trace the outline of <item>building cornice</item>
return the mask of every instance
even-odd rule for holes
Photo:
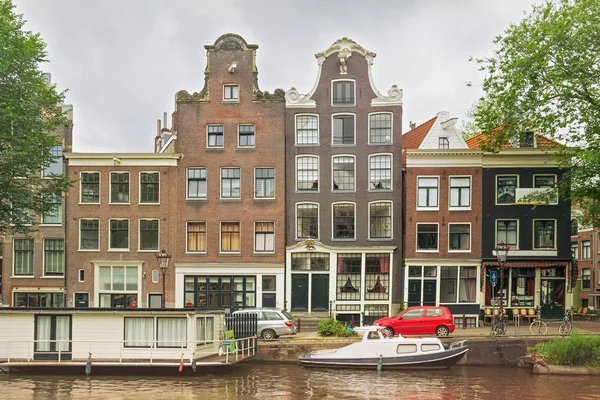
[[[425,149],[423,150],[406,150],[406,168],[413,168],[436,167],[482,167],[482,153],[480,150],[462,149],[437,150]]]
[[[64,157],[69,160],[69,166],[157,166],[177,166],[178,160],[182,159],[182,154],[178,153],[64,153]]]

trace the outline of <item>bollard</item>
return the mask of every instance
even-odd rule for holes
[[[463,329],[466,329],[467,327],[466,317],[464,313],[463,314]]]
[[[301,321],[299,318],[297,321],[297,333],[300,333],[301,331]]]

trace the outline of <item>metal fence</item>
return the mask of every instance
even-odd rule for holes
[[[258,331],[257,322],[257,313],[242,313],[240,314],[232,314],[225,316],[225,326],[227,331],[233,330],[235,339],[248,338],[256,336]]]

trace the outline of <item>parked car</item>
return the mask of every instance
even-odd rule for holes
[[[390,337],[396,334],[405,335],[428,335],[447,336],[455,330],[452,314],[447,307],[431,306],[415,306],[409,307],[398,315],[398,317],[391,317],[375,320],[373,324],[385,327],[382,331]]]
[[[297,324],[291,315],[291,314],[284,310],[276,308],[253,308],[234,311],[233,314],[246,314],[250,313],[257,314],[257,332],[258,336],[264,339],[273,339],[283,335],[295,335],[297,332]]]

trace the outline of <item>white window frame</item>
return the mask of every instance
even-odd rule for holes
[[[368,224],[368,240],[379,241],[387,241],[394,240],[394,205],[393,201],[387,200],[376,200],[368,203],[368,218],[367,222]],[[371,214],[371,205],[380,203],[390,203],[390,238],[384,238],[372,237],[371,226],[370,222]]]
[[[592,251],[591,250],[591,240],[583,240],[585,241],[581,241],[581,260],[590,260],[591,258]],[[583,250],[587,247],[587,256],[586,257],[586,252]],[[585,246],[583,245],[587,242],[587,246]]]
[[[556,201],[551,201],[546,204],[553,205],[557,205],[559,201],[558,196],[558,175],[556,174],[549,173],[545,174],[539,173],[537,174],[533,174],[532,181],[532,186],[533,188],[537,188],[535,183],[536,177],[545,176],[553,176],[554,178],[554,187],[557,192],[557,194]]]
[[[439,222],[417,222],[415,225],[415,251],[418,253],[439,253],[440,251],[440,226]],[[437,249],[433,250],[429,249],[419,249],[418,247],[418,243],[419,225],[436,225],[437,227]]]
[[[275,250],[276,246],[275,244],[277,236],[276,235],[276,225],[275,221],[264,221],[260,220],[262,221],[254,221],[253,231],[254,245],[253,249],[255,254],[275,254]],[[256,235],[256,224],[259,223],[272,223],[273,225],[273,250],[257,250]]]
[[[157,269],[152,269],[151,274],[151,279],[152,283],[159,283],[160,281],[160,271]]]
[[[60,148],[60,156],[55,157],[60,159],[60,161],[56,164],[60,164],[61,171],[59,175],[65,175],[64,156],[64,140],[63,138],[55,137],[60,140],[60,144],[53,146],[51,151],[54,152],[54,149],[59,148]],[[46,168],[42,168],[41,174],[41,178],[44,179],[51,179],[53,178],[47,175],[46,174]],[[52,165],[56,163],[51,163],[51,165]]]
[[[331,106],[334,107],[355,107],[357,102],[356,91],[356,80],[354,79],[335,79],[331,81],[330,91],[331,95]],[[353,96],[354,100],[353,104],[334,104],[334,83],[336,83],[337,82],[353,82]]]
[[[109,199],[108,203],[112,205],[130,205],[131,201],[132,194],[131,191],[131,173],[128,171],[111,171],[109,174]],[[129,201],[125,203],[126,202],[122,203],[113,202],[112,199],[112,175],[115,174],[120,174],[118,175],[128,174],[129,176],[129,181],[128,185],[129,191]],[[88,204],[90,203],[85,203]]]
[[[240,167],[230,166],[232,167],[221,167],[220,169],[219,180],[219,194],[220,200],[240,200],[242,197],[242,168]],[[223,185],[223,176],[222,174],[225,169],[231,170],[235,169],[239,170],[239,196],[237,197],[223,197],[223,191],[222,193],[223,188],[222,183]],[[234,178],[226,178],[229,179],[236,179]]]
[[[131,222],[129,219],[125,218],[110,218],[108,221],[108,242],[107,247],[109,252],[128,252],[131,248]],[[126,248],[111,248],[111,222],[113,221],[128,221],[128,233],[127,231],[128,247]]]
[[[48,237],[43,239],[42,244],[42,277],[55,278],[62,278],[65,276],[66,268],[67,251],[66,246],[66,238],[58,238]],[[46,240],[63,240],[63,270],[62,274],[50,275],[46,273]]]
[[[241,254],[242,244],[242,230],[241,221],[221,221],[219,224],[219,254]],[[233,224],[237,223],[239,228],[239,250],[237,251],[223,251],[222,244],[222,233],[223,235],[222,227],[223,223],[228,223],[226,224],[233,223]]]
[[[356,156],[352,154],[336,154],[331,157],[331,191],[336,193],[340,192],[345,193],[353,193],[357,191],[356,168]],[[334,169],[335,159],[342,157],[351,157],[353,160],[353,172],[354,178],[353,176],[354,189],[350,190],[342,189],[335,189],[335,180]]]
[[[12,259],[11,278],[21,279],[22,278],[28,279],[29,278],[34,278],[36,264],[35,260],[36,254],[35,247],[36,247],[34,239],[29,237],[19,237],[17,238],[13,238],[12,243]],[[31,270],[31,274],[25,275],[16,275],[15,270],[15,261],[16,257],[15,240],[30,240],[33,244],[32,250]],[[61,276],[56,277],[61,279]]]
[[[447,224],[448,238],[447,251],[450,253],[470,253],[472,250],[472,227],[471,222],[450,222]],[[450,226],[453,225],[468,225],[469,229],[469,244],[468,249],[462,249],[456,250],[450,249]]]
[[[357,142],[356,141],[357,136],[356,127],[356,122],[357,118],[355,113],[345,112],[341,112],[339,113],[335,113],[331,114],[331,136],[330,138],[332,147],[356,147]],[[353,142],[350,144],[346,144],[342,143],[338,144],[334,144],[334,121],[335,117],[342,117],[345,116],[353,116]],[[342,136],[343,138],[343,131]]]
[[[102,188],[102,173],[99,171],[95,171],[92,170],[88,171],[80,171],[79,174],[79,195],[78,204],[81,205],[97,204],[101,204]],[[83,193],[82,188],[82,174],[91,174],[93,173],[97,173],[98,175],[98,202],[82,202],[82,197]]]
[[[193,220],[191,221],[186,221],[185,239],[186,247],[186,254],[205,254],[207,253],[208,241],[208,225],[206,221],[203,221]],[[189,249],[188,245],[189,223],[204,223],[205,231],[205,238],[206,246],[204,251],[193,251]]]
[[[186,174],[186,186],[185,190],[186,194],[186,200],[196,201],[200,200],[203,201],[207,200],[208,194],[208,169],[205,167],[188,167],[185,172]],[[202,168],[205,172],[206,179],[205,177],[205,179],[207,188],[206,189],[206,195],[203,197],[189,197],[189,170],[202,170]]]
[[[494,247],[495,247],[499,245],[498,238],[498,231],[497,229],[498,225],[498,221],[516,221],[516,242],[517,242],[514,248],[510,244],[510,250],[519,250],[520,246],[520,220],[515,218],[496,218],[498,219],[494,219],[494,232],[495,236]]]
[[[373,154],[369,154],[368,161],[367,167],[368,169],[368,173],[367,177],[368,181],[369,192],[393,192],[394,188],[394,158],[393,153],[377,153]],[[390,156],[390,189],[371,189],[371,158],[379,156]]]
[[[571,250],[572,258],[575,260],[579,260],[579,242],[571,242]]]
[[[383,112],[372,112],[368,114],[368,131],[367,129],[368,135],[368,145],[380,146],[391,145],[394,143],[394,127],[393,112],[381,111]],[[390,115],[391,121],[391,128],[390,141],[389,143],[383,142],[372,142],[371,139],[371,116],[377,115],[379,114],[386,114]]]
[[[225,83],[227,84],[223,84],[223,96],[222,98],[224,102],[239,102],[240,100],[240,86],[239,84],[231,83]],[[232,87],[237,87],[237,93],[238,97],[237,98],[233,97],[229,98],[226,97],[226,89],[229,88],[234,88]],[[232,93],[233,95],[233,90]]]
[[[301,202],[296,202],[294,209],[294,225],[295,229],[294,234],[295,240],[298,241],[307,240],[303,236],[302,238],[297,236],[298,230],[298,206],[307,204],[312,205],[316,205],[317,209],[317,237],[312,239],[320,239],[320,204],[316,202],[308,202],[305,201]]]
[[[78,282],[85,282],[85,271],[84,269],[80,269],[79,268],[77,278],[78,276]],[[83,280],[82,277],[82,272],[83,274]]]
[[[470,175],[448,175],[448,207],[449,211],[470,211],[472,206],[473,181],[472,176]],[[469,178],[469,206],[451,206],[451,191],[452,189],[451,182],[453,178]]]
[[[441,150],[449,150],[450,148],[450,144],[449,137],[447,136],[439,136],[438,139],[438,149]],[[448,147],[446,148],[440,147],[442,143],[442,139],[445,139],[448,145]]]
[[[41,217],[41,221],[40,225],[43,226],[62,226],[64,218],[63,205],[64,199],[63,195],[60,195],[56,197],[60,199],[60,209],[59,207],[60,222],[56,223],[47,222],[45,221],[46,217],[46,215],[42,213]],[[51,204],[55,204],[57,203],[53,203]],[[15,225],[13,224],[11,223],[11,225]],[[29,225],[31,224],[27,224],[25,225]]]
[[[311,154],[300,154],[295,156],[295,193],[320,193],[322,184],[320,178],[320,156]],[[298,159],[305,157],[316,158],[317,162],[317,180],[318,186],[317,190],[313,190],[301,189],[298,188]]]
[[[294,142],[295,146],[300,147],[302,147],[319,146],[320,142],[320,119],[318,114],[304,113],[298,113],[300,114],[295,114],[294,123],[294,134],[295,132]],[[298,124],[297,120],[299,116],[305,116],[316,117],[317,121],[317,139],[316,143],[312,144],[299,144],[298,141],[298,128],[297,124]]]
[[[144,206],[151,205],[160,205],[161,203],[161,195],[162,179],[160,171],[140,171],[138,177],[138,205]],[[159,187],[158,188],[158,201],[153,203],[147,202],[142,202],[142,194],[141,185],[142,187],[141,176],[143,174],[155,174],[153,173],[158,173],[159,180],[158,183]]]
[[[160,222],[161,222],[159,218],[139,218],[138,221],[138,252],[149,252],[156,253],[160,251],[161,245],[160,236],[161,238],[161,226]],[[155,249],[148,249],[142,250],[141,247],[141,222],[143,221],[158,221],[158,231],[157,233],[158,237],[158,241],[157,248]]]
[[[440,184],[441,180],[439,174],[438,176],[434,175],[418,175],[416,181],[416,211],[439,211],[440,207]],[[426,179],[437,179],[437,197],[436,202],[437,206],[419,206],[419,192],[420,186],[419,181],[421,178]]]
[[[257,200],[272,200],[276,198],[276,168],[273,166],[258,166],[254,167],[254,199]],[[273,181],[274,185],[273,190],[273,196],[271,197],[258,197],[256,196],[257,192],[256,183],[257,176],[256,175],[257,169],[272,169],[273,171]]]
[[[223,149],[224,147],[225,132],[224,125],[222,124],[212,124],[208,123],[210,124],[206,124],[205,133],[206,131],[206,149]],[[223,144],[220,146],[210,146],[209,137],[209,127],[211,127],[212,126],[218,126],[222,127],[222,134]]]
[[[551,218],[537,218],[532,220],[532,250],[537,251],[556,251],[557,249],[557,244],[558,228],[557,219]],[[553,221],[554,223],[554,240],[553,247],[551,248],[536,248],[535,245],[535,222],[538,221]]]
[[[494,200],[494,204],[496,205],[507,206],[514,204],[512,203],[498,203],[498,177],[512,177],[516,176],[517,178],[516,182],[517,182],[516,188],[520,188],[520,175],[518,174],[496,174],[494,177],[495,183],[494,181],[495,187],[494,196],[495,196]],[[515,202],[516,200],[516,191],[515,193]]]
[[[346,201],[340,201],[331,203],[331,241],[356,241],[357,217],[357,209],[356,202]],[[334,209],[336,205],[352,205],[354,210],[354,217],[353,232],[354,234],[352,238],[335,238],[334,235],[335,228],[334,227]]]
[[[237,125],[237,147],[240,149],[252,149],[256,148],[256,141],[257,137],[256,132],[256,125],[253,123],[242,123]],[[242,126],[252,126],[254,130],[253,129],[253,134],[254,144],[252,145],[241,145],[240,142],[240,127]]]
[[[101,236],[100,233],[102,228],[101,227],[101,220],[98,218],[80,218],[79,221],[78,234],[79,232],[79,242],[78,251],[85,252],[96,252],[100,251]],[[98,221],[98,248],[96,249],[82,249],[81,246],[81,222],[85,220],[86,221],[94,221],[92,220]]]

